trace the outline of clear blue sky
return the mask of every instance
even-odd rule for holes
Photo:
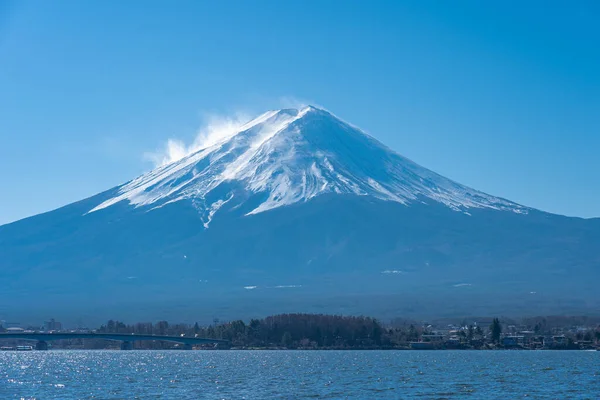
[[[152,167],[142,154],[160,148],[168,138],[192,139],[207,112],[225,114],[241,109],[259,112],[281,106],[283,97],[291,97],[323,106],[365,130],[405,156],[437,172],[478,189],[551,212],[588,217],[600,215],[600,3],[595,1],[458,1],[212,1],[14,1],[0,0],[0,224],[65,205],[119,184]]]

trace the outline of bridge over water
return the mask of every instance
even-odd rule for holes
[[[223,340],[181,336],[168,336],[156,335],[134,334],[102,333],[58,333],[24,332],[22,333],[0,333],[0,340],[5,339],[15,339],[37,341],[36,349],[41,350],[47,350],[48,346],[47,342],[55,340],[82,339],[98,339],[114,341],[121,341],[121,350],[127,350],[132,349],[134,341],[158,341],[173,342],[183,344],[185,349],[191,349],[195,345],[211,343],[218,344],[225,344],[229,342]]]

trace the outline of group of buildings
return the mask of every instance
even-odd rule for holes
[[[18,323],[14,323],[2,321],[4,323],[0,323],[0,332],[12,333],[35,332],[59,332],[63,330],[62,322],[56,321],[53,317],[49,321],[45,321],[42,326],[38,327],[29,327],[25,328],[21,327]]]
[[[498,337],[494,338],[491,330],[472,329],[474,328],[450,326],[446,329],[430,330],[420,336],[418,340],[410,343],[411,349],[496,349],[553,350],[565,349],[576,350],[600,350],[600,328],[580,327],[556,328],[546,332],[532,330],[512,325],[508,325]]]

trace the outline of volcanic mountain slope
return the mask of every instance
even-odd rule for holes
[[[514,315],[522,306],[533,312],[565,312],[598,306],[593,283],[598,281],[600,222],[552,215],[474,190],[434,173],[401,156],[353,126],[320,109],[309,107],[267,112],[220,141],[108,191],[57,210],[0,227],[0,313],[32,316],[64,313],[63,319],[86,315],[94,307],[94,318],[131,316],[196,318],[202,316],[240,317],[282,311],[362,312],[381,316],[479,313],[497,310]]]

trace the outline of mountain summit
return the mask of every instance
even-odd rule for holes
[[[324,110],[310,106],[300,109],[287,109],[267,112],[244,125],[233,135],[215,144],[198,150],[182,159],[160,167],[118,188],[118,193],[89,211],[94,212],[124,201],[136,207],[159,207],[182,200],[191,200],[203,217],[206,228],[216,212],[231,201],[241,208],[249,201],[255,205],[247,214],[255,214],[295,203],[308,201],[320,195],[331,193],[367,196],[408,205],[413,202],[438,202],[456,211],[468,212],[469,208],[485,208],[523,213],[527,212],[527,208],[461,185],[424,168],[394,152],[370,136]]]
[[[399,155],[359,129],[316,107],[270,111],[245,124],[236,133],[171,163],[159,167],[127,183],[59,209],[0,227],[0,318],[36,321],[51,315],[65,321],[81,319],[93,324],[108,319],[157,319],[208,320],[214,318],[246,318],[281,312],[363,313],[383,317],[411,316],[550,314],[596,310],[600,305],[596,288],[600,273],[600,221],[552,215],[477,191],[435,173]]]

